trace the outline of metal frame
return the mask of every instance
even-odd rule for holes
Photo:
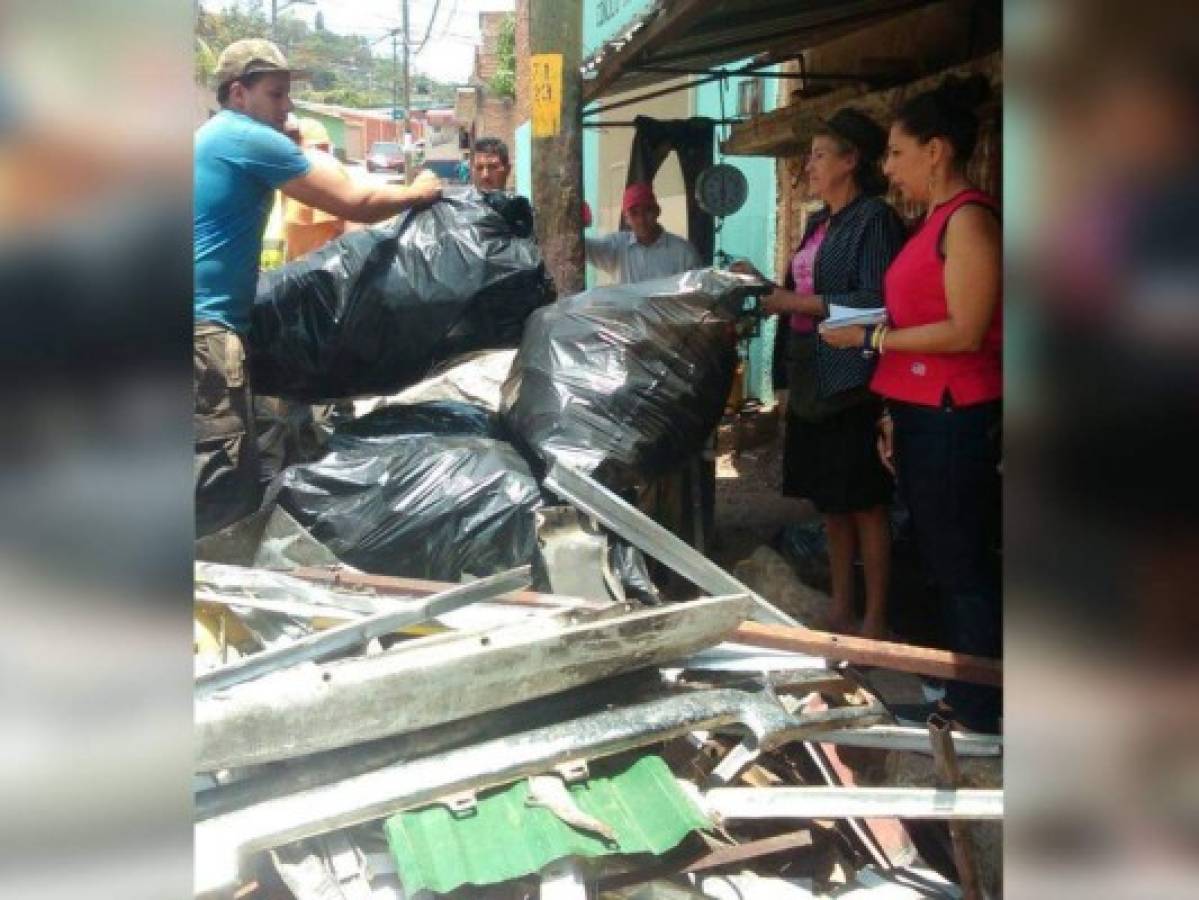
[[[758,748],[767,749],[852,723],[863,723],[881,715],[879,706],[849,707],[796,716],[789,715],[776,700],[766,694],[729,690],[694,692],[603,712],[493,740],[446,753],[388,767],[317,788],[268,801],[198,823],[195,828],[196,893],[202,893],[228,886],[237,879],[240,857],[435,802],[450,795],[506,784],[524,777],[552,771],[556,765],[584,759],[592,760],[683,736],[695,730],[735,731],[746,734]]]
[[[247,776],[229,783],[219,783],[210,776],[196,776],[193,804],[194,819],[199,821],[276,798],[311,789],[413,759],[442,753],[501,735],[517,733],[547,726],[608,708],[659,699],[670,692],[667,685],[647,679],[644,672],[632,671],[551,695],[426,729],[317,754],[255,770],[237,770]]]
[[[927,729],[903,726],[879,725],[868,728],[857,728],[845,729],[821,738],[821,742],[841,746],[899,751],[909,751],[930,754],[934,752]],[[952,732],[952,740],[956,754],[961,757],[999,757],[1003,755],[1003,740],[1000,736],[974,733]]]
[[[700,793],[700,803],[710,814],[723,820],[875,818],[933,819],[938,820],[997,820],[1003,818],[1003,791],[995,789],[956,789],[897,787],[796,787],[736,788],[720,787]],[[688,782],[680,780],[685,789],[694,794],[694,787]]]
[[[827,5],[819,10],[797,10],[793,4],[776,4],[767,16],[747,5],[737,10],[753,20],[732,22],[693,0],[679,0],[623,41],[611,42],[584,61],[584,102],[593,102],[600,97],[645,86],[645,80],[632,77],[622,86],[627,76],[636,76],[639,70],[673,64],[683,67],[715,66],[749,56],[766,57],[770,66],[789,57],[793,45],[814,46],[931,2],[927,0],[860,0]]]
[[[592,516],[615,533],[711,594],[747,594],[754,602],[754,618],[767,623],[799,625],[795,619],[777,608],[721,568],[590,477],[556,461],[544,480],[544,486]]]
[[[317,633],[309,635],[295,642],[250,655],[233,663],[205,673],[196,679],[195,690],[197,699],[204,699],[222,690],[301,663],[326,658],[339,652],[363,645],[370,640],[428,620],[470,604],[528,586],[530,582],[530,566],[523,566],[481,580],[458,586],[433,596],[413,606],[398,610],[389,610]]]
[[[784,60],[772,60],[765,62],[752,62],[739,68],[730,70],[719,70],[713,74],[681,84],[659,89],[594,108],[581,110],[583,116],[600,115],[604,113],[688,89],[727,78],[757,75],[761,69],[775,65]]]

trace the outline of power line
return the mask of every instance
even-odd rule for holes
[[[419,46],[415,51],[416,55],[420,54],[423,50],[429,39],[440,5],[440,0],[435,0],[433,10],[428,23],[425,34]]]

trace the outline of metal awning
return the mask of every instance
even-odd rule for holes
[[[606,96],[749,58],[763,65],[795,57],[797,49],[815,46],[880,20],[929,3],[934,0],[716,0],[660,0],[619,37],[605,44],[583,63],[583,102],[588,103]]]

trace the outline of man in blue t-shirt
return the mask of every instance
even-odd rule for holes
[[[253,39],[234,42],[221,53],[215,73],[220,111],[196,131],[194,153],[194,353],[196,450],[195,469],[197,535],[211,533],[247,515],[258,506],[261,493],[251,391],[245,365],[244,335],[248,332],[264,232],[276,188],[292,199],[350,221],[377,223],[412,206],[438,200],[442,184],[434,174],[423,171],[411,186],[369,185],[346,179],[334,166],[314,165],[283,131],[292,104],[289,96],[292,71],[280,50],[270,41]]]

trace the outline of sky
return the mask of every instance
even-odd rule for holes
[[[413,69],[443,82],[458,83],[468,80],[473,66],[474,50],[480,41],[478,13],[484,11],[514,10],[516,0],[409,0],[410,38],[415,52],[428,28],[431,15],[436,12],[430,37],[422,52],[411,57]],[[312,25],[317,9],[322,11],[326,28],[339,34],[359,34],[373,40],[384,36],[387,31],[402,24],[401,0],[317,0],[313,5],[291,5],[280,15],[294,15]],[[205,10],[218,11],[231,4],[235,0],[201,0]],[[390,58],[390,39],[378,43],[377,54]],[[264,0],[264,6],[269,12],[270,0]]]

